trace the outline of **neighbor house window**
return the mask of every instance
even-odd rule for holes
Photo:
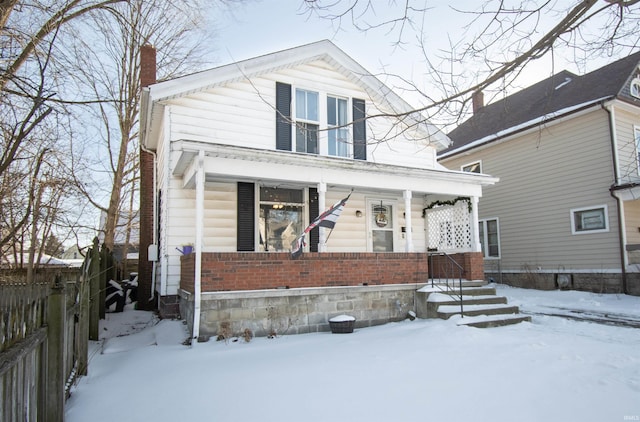
[[[591,233],[604,232],[608,231],[608,214],[606,205],[572,209],[570,214],[571,216],[572,234]]]
[[[300,89],[296,89],[295,103],[296,117],[296,152],[304,152],[314,154],[318,154],[319,105],[319,96],[318,92],[311,91]]]
[[[349,130],[346,126],[348,117],[348,101],[343,98],[339,98],[327,96],[327,112],[328,138],[328,154],[332,156],[349,157],[350,153]]]
[[[640,174],[640,127],[634,127],[634,132],[636,151],[636,158],[637,162],[636,163],[639,176]]]
[[[467,172],[478,173],[482,173],[481,163],[482,162],[478,161],[462,166],[461,169],[462,171]]]
[[[482,251],[485,258],[500,258],[499,230],[498,219],[479,220],[479,234]]]

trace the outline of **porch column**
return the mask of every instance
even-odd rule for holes
[[[195,266],[194,289],[193,330],[191,345],[196,344],[199,335],[201,300],[201,281],[202,259],[203,236],[204,228],[204,183],[205,179],[204,174],[204,151],[200,150],[198,156],[196,178],[196,210],[195,227],[196,231],[195,244]]]
[[[479,198],[475,196],[472,196],[471,199],[472,210],[471,215],[471,225],[470,229],[471,233],[471,246],[472,252],[481,252],[481,246],[479,236],[479,227],[478,206]]]
[[[412,230],[411,207],[412,191],[406,189],[403,193],[405,212],[404,210],[405,220],[405,252],[413,252],[414,248],[412,238]]]
[[[319,213],[322,214],[326,209],[326,196],[327,186],[325,182],[321,182],[317,184],[318,198],[318,203]],[[326,252],[326,237],[325,228],[319,226],[319,239],[318,252]]]

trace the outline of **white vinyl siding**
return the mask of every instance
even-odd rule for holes
[[[622,184],[640,182],[640,149],[638,145],[638,137],[640,134],[640,122],[637,113],[631,113],[621,107],[615,107],[616,127],[616,137],[618,152],[618,165],[619,183]]]
[[[640,199],[632,201],[628,201],[624,203],[624,207],[626,219],[625,218],[626,238],[628,244],[640,244]]]
[[[635,150],[636,163],[638,174],[639,176],[640,174],[640,127],[634,125]]]
[[[479,202],[479,219],[500,217],[501,266],[503,270],[521,270],[526,267],[553,270],[560,268],[600,271],[604,269],[619,268],[620,262],[616,219],[610,216],[609,231],[585,236],[572,236],[569,210],[591,204],[606,204],[610,210],[617,208],[608,190],[614,178],[608,115],[603,109],[570,120],[548,125],[541,129],[464,156],[441,161],[447,168],[457,169],[473,161],[482,161],[483,172],[501,178],[497,184],[485,188]]]
[[[171,106],[171,139],[200,141],[261,149],[275,150],[275,119],[274,115],[275,93],[275,82],[289,83],[293,87],[318,92],[322,102],[328,96],[352,99],[361,98],[366,100],[367,116],[394,111],[377,108],[366,92],[322,60],[252,78],[251,82],[241,81],[213,87],[206,91],[194,93],[182,98],[166,100]],[[435,151],[422,131],[409,130],[391,118],[377,118],[367,120],[368,161],[422,168],[437,168]],[[326,116],[320,116],[319,148],[320,154],[328,154]]]
[[[166,199],[163,195],[163,201],[167,201],[170,205],[163,220],[163,226],[166,230],[162,246],[163,252],[168,258],[167,276],[170,283],[167,287],[170,294],[175,294],[179,285],[180,263],[181,253],[176,249],[184,244],[195,244],[195,189],[182,189],[182,181],[175,178],[171,180],[170,195]],[[204,220],[204,233],[203,252],[236,252],[236,193],[237,187],[235,183],[217,183],[207,182],[205,187]]]

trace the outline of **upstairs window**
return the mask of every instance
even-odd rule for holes
[[[482,173],[482,168],[481,163],[482,162],[479,161],[471,163],[465,165],[461,167],[461,170],[465,172],[480,173]]]
[[[366,100],[362,99],[330,95],[325,92],[293,87],[290,83],[275,82],[275,149],[283,151],[290,151],[339,157],[347,157],[359,160],[367,160]]]
[[[346,99],[329,96],[327,98],[327,110],[328,138],[328,154],[332,156],[349,157],[350,151],[349,130],[346,126],[348,118],[348,102]]]
[[[300,89],[296,89],[296,152],[302,152],[314,154],[318,154],[319,105],[319,96],[318,92],[311,91]]]

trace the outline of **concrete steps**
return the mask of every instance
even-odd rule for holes
[[[505,297],[497,296],[495,288],[488,286],[486,282],[478,280],[470,281],[462,280],[462,301],[463,317],[457,324],[482,328],[508,325],[531,320],[530,316],[519,315],[519,307],[508,304]],[[445,286],[434,282],[420,289],[416,292],[417,304],[417,316],[421,318],[433,318],[448,319],[455,315],[461,315],[460,298],[460,284]]]

